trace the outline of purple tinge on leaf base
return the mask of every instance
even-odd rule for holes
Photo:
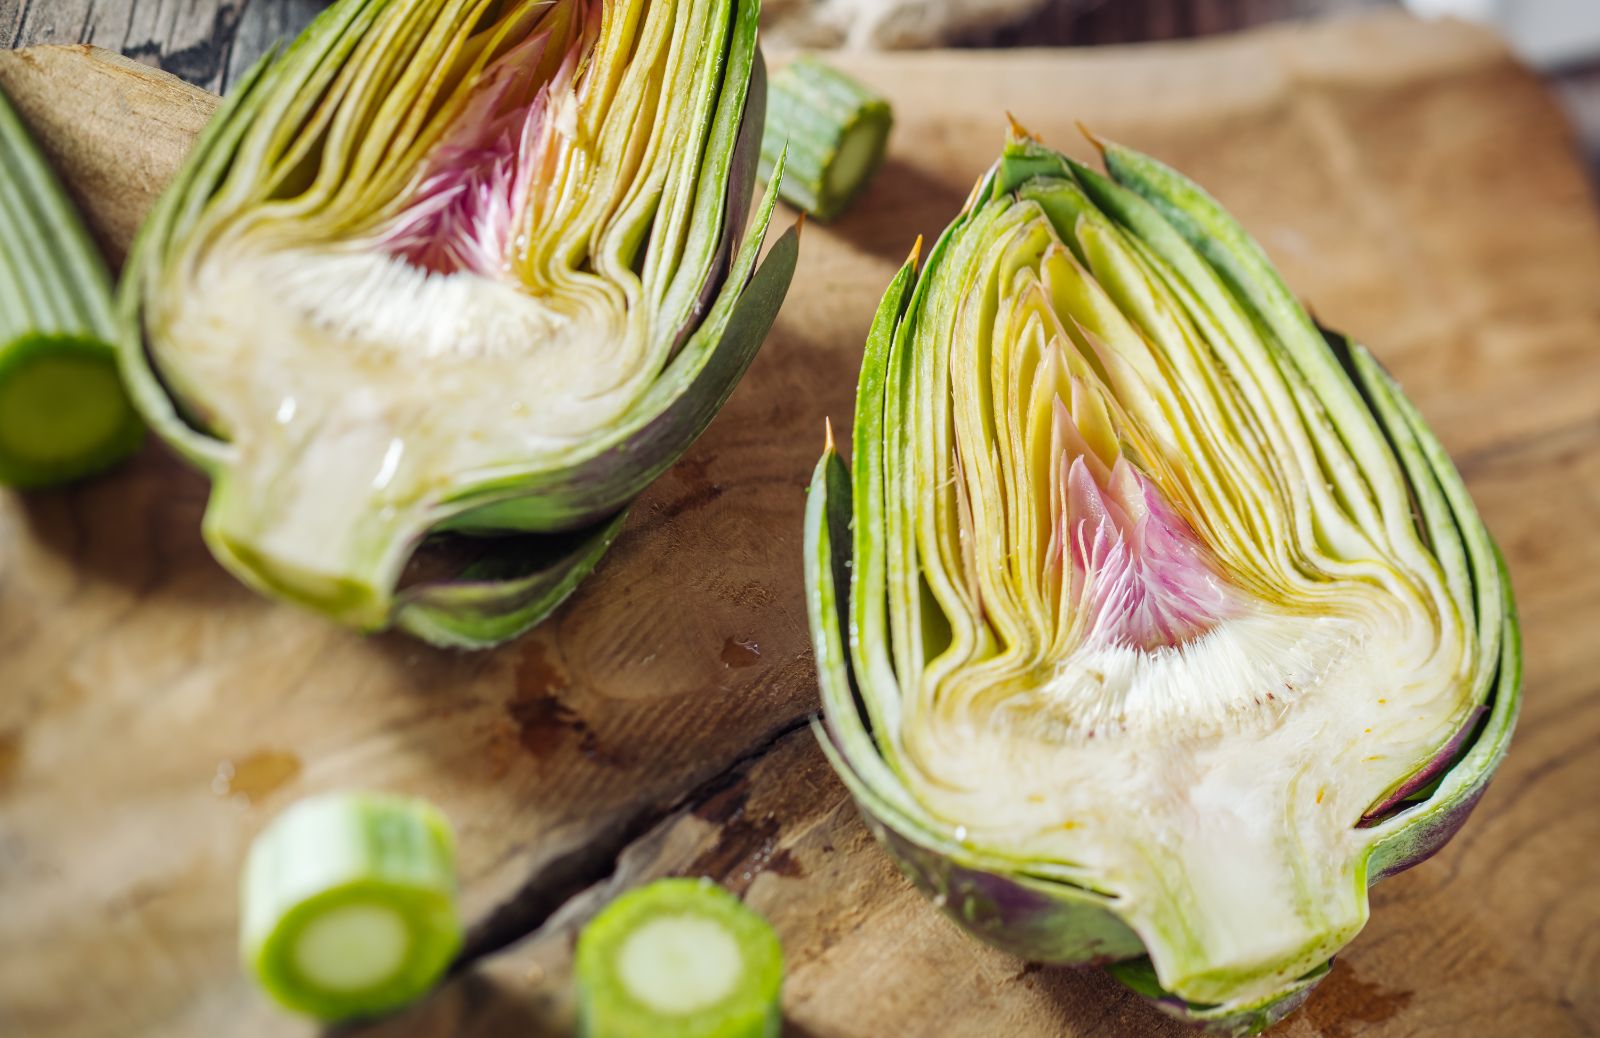
[[[1009,875],[958,864],[946,853],[927,846],[879,820],[867,806],[857,803],[871,831],[908,878],[959,926],[998,949],[1031,961],[1074,966],[1102,965],[1143,954],[1143,944],[1131,929],[1098,901],[1104,897],[1051,880]]]
[[[1397,833],[1375,851],[1373,861],[1369,863],[1368,886],[1384,878],[1406,870],[1424,861],[1445,846],[1465,822],[1485,791],[1488,777],[1487,773],[1472,789],[1451,806],[1420,819]]]
[[[1480,721],[1488,711],[1488,707],[1481,704],[1475,707],[1456,733],[1425,766],[1403,782],[1388,796],[1364,815],[1361,824],[1366,827],[1375,824],[1408,797],[1420,790],[1444,772],[1461,754],[1476,730]]]

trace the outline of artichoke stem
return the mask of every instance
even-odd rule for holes
[[[363,630],[377,630],[391,622],[393,591],[407,556],[426,524],[422,506],[400,502],[392,477],[402,442],[397,439],[375,460],[368,451],[306,452],[291,467],[238,465],[218,476],[202,526],[206,541],[219,560],[242,581],[262,591],[277,594]]]

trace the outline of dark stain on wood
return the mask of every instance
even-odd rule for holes
[[[1336,959],[1329,976],[1312,993],[1306,1004],[1304,1012],[1308,1021],[1323,1038],[1352,1038],[1364,1032],[1365,1026],[1382,1023],[1396,1016],[1412,1001],[1413,992],[1387,989],[1377,984],[1362,981],[1344,959]]]
[[[759,873],[770,872],[789,878],[802,878],[806,871],[788,848],[779,846],[782,825],[777,816],[769,813],[757,819],[745,818],[749,789],[748,780],[741,779],[709,797],[693,810],[695,816],[720,828],[715,842],[703,851],[681,872],[685,875],[711,877],[741,896]]]
[[[525,695],[520,692],[507,703],[507,712],[518,727],[520,743],[531,754],[542,757],[553,753],[570,734],[576,733],[581,740],[594,738],[585,721],[556,697],[548,695]]]
[[[749,795],[749,779],[747,774],[741,773],[736,779],[699,803],[692,811],[695,817],[717,826],[721,825],[739,816],[742,812]]]
[[[515,689],[504,709],[516,727],[519,743],[531,755],[541,758],[551,755],[570,739],[574,739],[579,753],[599,763],[617,766],[621,761],[602,746],[600,738],[588,721],[562,700],[561,694],[570,688],[570,679],[564,670],[549,657],[546,646],[538,640],[530,640],[519,658],[515,674]]]
[[[22,753],[22,738],[20,733],[14,732],[0,732],[0,793],[5,792],[20,764]]]
[[[723,487],[709,478],[708,471],[711,464],[716,460],[714,454],[701,452],[682,458],[669,475],[684,486],[684,492],[673,500],[662,505],[655,511],[654,516],[658,521],[670,520],[688,512],[695,511],[716,501],[723,494]]]
[[[758,664],[761,659],[761,651],[758,643],[753,640],[740,639],[730,636],[725,641],[720,654],[720,658],[726,668],[733,669],[740,669]]]
[[[259,802],[297,778],[302,769],[301,760],[296,754],[281,750],[257,750],[238,759],[222,761],[212,781],[212,791],[220,796],[238,796],[252,804]]]
[[[570,679],[561,665],[550,657],[547,646],[537,638],[528,640],[518,658],[514,678],[518,698],[533,698],[558,695],[570,687]]]
[[[1043,964],[1035,962],[1029,962],[1024,964],[1020,970],[1016,973],[1012,979],[1017,982],[1023,983],[1031,986],[1033,982],[1031,979],[1032,975],[1037,973],[1044,968]]]

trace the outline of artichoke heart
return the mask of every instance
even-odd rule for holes
[[[214,484],[203,530],[215,555],[244,581],[368,630],[397,622],[437,641],[476,645],[501,639],[545,615],[602,553],[626,504],[689,446],[730,394],[772,323],[794,267],[795,237],[787,234],[754,271],[775,194],[771,190],[745,236],[766,101],[754,0],[338,0],[286,51],[255,71],[224,106],[142,233],[123,305],[133,329],[124,357],[141,408],[164,436],[209,472]],[[488,560],[430,586],[395,588],[423,537],[448,532],[483,537]],[[561,535],[553,547],[529,543],[528,534]]]
[[[851,473],[830,446],[816,471],[807,518],[808,586],[830,755],[878,834],[907,871],[962,925],[1001,947],[1038,961],[1123,963],[1112,971],[1169,1010],[1223,1032],[1253,1033],[1297,1004],[1368,917],[1368,884],[1433,852],[1459,825],[1503,753],[1515,716],[1520,667],[1513,605],[1497,552],[1447,456],[1411,404],[1365,349],[1316,327],[1242,228],[1194,184],[1139,152],[1104,144],[1107,177],[1017,134],[919,270],[915,254],[889,288],[870,335],[858,390]]]

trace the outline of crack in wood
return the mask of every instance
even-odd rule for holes
[[[813,714],[807,713],[782,725],[767,734],[759,742],[689,790],[661,806],[647,805],[589,838],[585,844],[544,864],[509,898],[469,930],[462,950],[451,970],[459,974],[478,961],[538,931],[554,915],[570,901],[611,877],[629,848],[664,823],[711,800],[739,782],[752,767],[790,737],[811,724]]]

